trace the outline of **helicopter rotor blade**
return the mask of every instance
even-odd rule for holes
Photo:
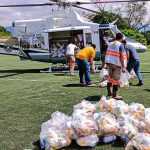
[[[74,2],[78,5],[89,4],[93,4],[106,3],[113,3],[126,2],[140,2],[145,1],[145,2],[149,0],[100,0],[96,2],[91,2],[93,1],[89,2]]]
[[[37,4],[24,4],[10,5],[0,5],[0,7],[29,7],[42,6],[51,6],[56,4],[53,3],[41,3]]]
[[[56,5],[61,4],[59,5],[64,4],[64,5],[66,4],[66,6],[71,6],[80,8],[79,4],[80,5],[87,4],[92,4],[107,3],[111,3],[126,2],[138,2],[145,1],[145,2],[149,0],[100,0],[96,2],[91,2],[93,1],[89,2],[79,2],[79,1],[71,3],[73,2],[71,2],[67,3],[68,2],[63,2],[60,0],[49,0],[53,3],[45,3],[29,4],[24,4],[8,5],[0,5],[1,9],[3,7],[30,7],[45,6],[49,6]],[[87,9],[88,12],[89,11],[97,13],[95,12],[97,11]],[[81,9],[82,9],[86,10],[86,8],[81,7]]]
[[[86,8],[76,5],[72,5],[72,7],[79,8],[84,10],[89,11],[93,13],[100,13],[97,11]]]

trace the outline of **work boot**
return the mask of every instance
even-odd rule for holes
[[[117,100],[122,100],[122,96],[120,96],[116,93],[118,93],[118,89],[119,85],[113,85],[113,91],[112,98],[116,99]]]
[[[112,83],[109,83],[108,81],[107,86],[107,92],[108,92],[107,96],[112,96]]]
[[[142,86],[143,85],[143,81],[140,80],[138,84],[135,86]]]

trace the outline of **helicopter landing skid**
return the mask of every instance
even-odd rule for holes
[[[52,73],[52,67],[51,66],[47,69],[49,70],[40,70],[40,73]]]
[[[40,73],[47,73],[60,72],[69,73],[70,72],[68,67],[64,65],[63,66],[59,66],[58,68],[58,66],[54,67],[49,66],[49,68],[41,70],[40,69]],[[95,73],[99,73],[100,72],[99,67],[99,65],[95,65]],[[78,72],[77,66],[75,69],[75,72]]]

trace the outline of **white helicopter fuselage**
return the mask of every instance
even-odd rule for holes
[[[101,30],[110,30],[114,36],[117,32],[120,32],[117,27],[113,24],[102,25],[95,23],[90,22],[85,19],[84,19],[75,11],[70,10],[68,11],[65,10],[61,11],[57,11],[51,12],[48,17],[47,17],[43,19],[23,20],[13,22],[14,34],[15,38],[16,36],[20,42],[19,49],[20,53],[19,56],[24,59],[29,59],[38,61],[61,62],[65,56],[66,48],[71,37],[75,38],[75,41],[83,47],[86,47],[90,44],[88,43],[92,43],[96,44],[96,58],[100,58],[101,52],[101,42],[100,37],[102,36],[101,34]],[[142,51],[146,51],[147,48],[138,42],[134,43],[130,41],[129,44],[133,45],[138,50]]]

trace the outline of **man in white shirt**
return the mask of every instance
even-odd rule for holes
[[[70,76],[74,76],[75,75],[74,71],[75,63],[75,52],[78,48],[77,47],[74,43],[75,43],[74,40],[75,39],[70,39],[69,44],[67,47],[67,53],[66,51],[67,60],[70,70]]]

